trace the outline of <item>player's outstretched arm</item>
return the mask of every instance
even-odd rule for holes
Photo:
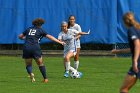
[[[25,38],[26,37],[22,34],[21,33],[18,37],[20,38],[18,39],[24,40]]]
[[[134,44],[135,48],[134,46],[134,52],[133,65],[133,69],[137,74],[139,72],[138,67],[138,60],[140,53],[139,49],[140,51],[140,44],[139,39],[135,39],[137,40],[134,40]]]
[[[114,49],[110,52],[113,54],[123,54],[130,53],[130,48],[125,48],[127,49],[116,49],[118,50]]]
[[[78,35],[86,35],[90,34],[90,30],[87,32],[79,32]]]
[[[66,43],[62,42],[54,37],[48,34],[47,33],[46,37],[51,40],[63,45]]]

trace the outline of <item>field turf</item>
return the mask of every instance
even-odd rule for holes
[[[24,61],[21,57],[11,57],[1,56],[0,59],[0,93],[119,93],[119,89],[122,83],[123,79],[131,64],[131,59],[129,58],[124,58],[104,57],[81,57],[80,60],[80,64],[79,71],[83,72],[84,76],[80,79],[63,78],[64,69],[62,60],[63,61],[62,57],[45,57],[43,58],[46,66],[47,66],[47,73],[49,78],[49,82],[46,84],[41,82],[43,81],[42,77],[36,64],[33,61],[33,71],[35,75],[36,81],[37,82],[31,83],[27,73],[26,73]],[[140,93],[140,82],[138,81],[135,86],[131,89],[130,93]],[[72,62],[70,63],[73,63],[73,59]]]

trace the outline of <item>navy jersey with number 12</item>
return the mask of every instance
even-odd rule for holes
[[[32,45],[39,44],[39,42],[42,38],[46,36],[48,34],[41,28],[36,27],[32,26],[34,27],[30,27],[23,32],[23,35],[26,36],[25,43],[25,45]]]

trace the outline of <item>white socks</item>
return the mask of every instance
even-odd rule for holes
[[[67,71],[69,72],[70,68],[70,62],[65,62],[66,70]]]
[[[77,70],[79,66],[79,61],[74,61],[74,68]]]

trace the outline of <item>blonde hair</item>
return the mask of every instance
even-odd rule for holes
[[[123,19],[124,23],[128,26],[130,27],[134,25],[133,24],[132,22],[129,18],[130,15],[134,16],[132,12],[128,12],[124,14]]]

